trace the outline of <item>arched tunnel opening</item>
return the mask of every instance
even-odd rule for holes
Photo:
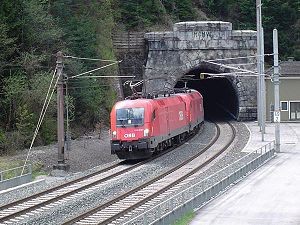
[[[217,76],[218,72],[200,67],[190,71],[177,82],[174,88],[181,88],[186,87],[197,90],[202,94],[204,103],[205,119],[222,120],[226,120],[237,119],[239,111],[239,102],[237,92],[229,79],[223,76]],[[210,75],[214,73],[216,75]]]

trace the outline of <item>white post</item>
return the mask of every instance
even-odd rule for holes
[[[275,132],[275,146],[276,152],[280,152],[280,113],[279,100],[280,102],[279,93],[279,83],[280,83],[279,79],[278,50],[278,36],[277,29],[274,29],[273,32],[273,43],[274,63],[274,73],[273,77],[274,89],[274,112]]]
[[[265,74],[264,59],[264,31],[262,27],[261,29],[261,117],[262,135],[262,141],[264,141],[265,127],[265,122],[266,116],[265,118],[266,110],[266,100],[265,81],[265,77],[264,72]]]
[[[262,141],[264,141],[265,126],[264,105],[264,86],[265,88],[264,81],[264,51],[264,46],[263,38],[264,38],[263,34],[262,21],[261,0],[256,0],[257,14],[257,55],[258,53],[257,60],[257,67],[258,73],[259,75],[257,80],[258,84],[257,91],[257,97],[258,117],[258,122],[262,136]]]
[[[261,103],[260,99],[261,91],[260,93],[261,87],[260,76],[261,72],[261,68],[260,64],[261,62],[260,58],[261,52],[261,40],[260,35],[261,37],[261,32],[260,28],[261,28],[260,24],[261,18],[260,20],[261,12],[261,0],[256,0],[256,4],[257,28],[257,72],[259,75],[257,78],[257,114],[258,124],[260,127],[261,129]]]

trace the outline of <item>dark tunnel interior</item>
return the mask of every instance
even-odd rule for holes
[[[226,120],[237,119],[238,114],[239,104],[237,94],[231,82],[225,77],[216,77],[209,75],[199,75],[202,73],[212,73],[217,74],[216,72],[208,69],[196,69],[189,72],[177,82],[175,88],[181,88],[185,86],[185,82],[187,87],[193,89],[198,90],[202,94],[204,102],[205,118],[213,120]]]

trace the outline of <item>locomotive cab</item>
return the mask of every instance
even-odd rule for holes
[[[118,157],[122,159],[128,159],[145,158],[150,157],[152,153],[149,149],[150,136],[150,132],[151,115],[149,115],[149,108],[152,108],[148,101],[149,100],[136,99],[138,100],[128,100],[117,103],[112,110],[111,115],[111,154],[117,154]]]

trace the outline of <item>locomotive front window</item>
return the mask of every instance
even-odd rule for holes
[[[123,109],[117,109],[116,113],[117,119],[117,126],[140,126],[144,124],[144,108],[127,108]]]

